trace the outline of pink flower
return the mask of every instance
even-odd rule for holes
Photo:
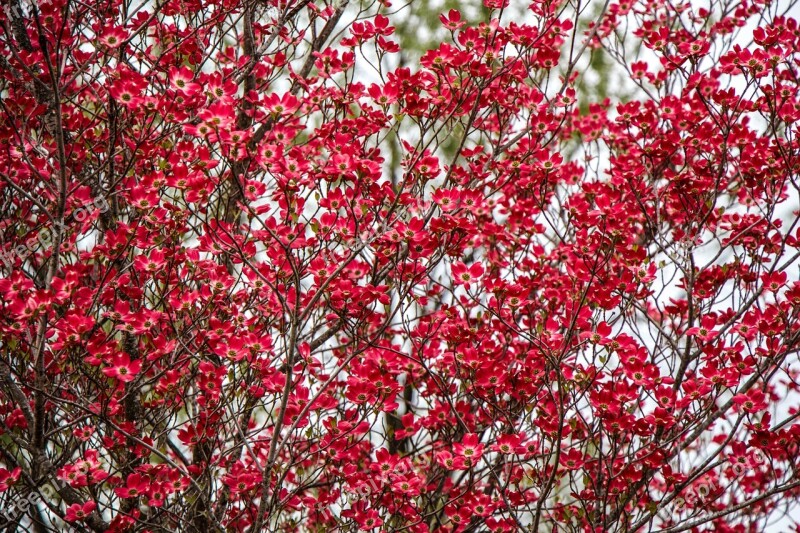
[[[5,491],[19,479],[21,472],[21,468],[17,467],[10,471],[4,468],[0,468],[0,493]]]
[[[128,37],[127,32],[122,28],[116,27],[107,30],[100,36],[99,41],[108,48],[116,48],[123,44]]]
[[[190,96],[195,94],[201,91],[201,85],[193,81],[194,75],[188,67],[183,67],[179,69],[173,68],[170,72],[169,76],[171,86],[177,91],[185,95]]]

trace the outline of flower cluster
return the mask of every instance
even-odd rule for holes
[[[413,474],[416,470],[430,468],[433,463],[427,456],[418,456],[408,460],[393,461],[389,459],[389,454],[384,450],[378,450],[378,477],[370,476],[357,486],[344,490],[343,493],[350,504],[383,490],[388,485],[388,490],[397,490],[408,491],[411,487],[408,480],[414,478]],[[413,484],[418,486],[418,481]]]
[[[42,250],[49,248],[55,243],[56,231],[62,232],[69,227],[62,222],[53,218],[51,227],[42,228],[31,237],[7,251],[0,250],[0,258],[7,271],[11,271],[18,261],[23,262],[41,246]],[[70,214],[71,219],[81,224],[88,220],[93,213],[108,213],[110,206],[104,197],[97,197],[91,202],[76,208]]]
[[[800,499],[800,215],[800,23],[767,0],[586,0],[464,0],[437,14],[433,2],[192,0],[12,1],[0,14],[0,263],[0,506],[21,530],[142,531],[372,531],[447,532],[710,530],[729,532],[764,530]]]

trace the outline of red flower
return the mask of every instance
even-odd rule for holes
[[[521,437],[520,435],[512,434],[510,435],[502,435],[497,438],[497,443],[492,446],[492,450],[504,454],[512,454],[517,453],[517,449],[520,447]]]
[[[10,471],[4,468],[0,468],[0,493],[4,492],[11,486],[18,481],[19,478],[22,471],[20,467],[17,467]]]
[[[109,48],[116,48],[123,44],[123,42],[127,39],[128,35],[124,29],[119,27],[115,27],[104,30],[99,38],[100,43]]]
[[[96,507],[96,503],[94,501],[90,501],[83,504],[74,504],[67,507],[64,519],[70,522],[82,521],[94,511]]]
[[[706,316],[701,319],[701,325],[688,329],[686,333],[688,335],[694,336],[703,341],[710,341],[716,336],[717,332],[713,329],[717,322],[715,316]]]
[[[733,398],[733,404],[746,413],[754,413],[766,409],[767,407],[766,397],[763,391],[756,389],[752,389],[745,393],[736,394]]]
[[[150,481],[148,477],[136,473],[128,475],[126,486],[124,487],[119,487],[115,489],[115,493],[122,498],[133,498],[145,495],[150,486]]]
[[[201,90],[200,84],[194,82],[194,75],[190,69],[184,66],[179,69],[177,68],[171,68],[169,75],[170,85],[178,92],[187,96],[191,96],[197,93]]]
[[[443,14],[439,14],[439,18],[443,25],[451,31],[457,30],[463,27],[467,23],[461,20],[461,15],[459,11],[455,9],[451,9],[447,15]]]
[[[454,452],[473,464],[479,460],[483,456],[484,445],[479,443],[477,434],[469,434],[464,437],[460,443],[454,443],[453,448]]]
[[[124,353],[118,355],[111,359],[108,366],[101,370],[107,376],[126,383],[133,381],[141,370],[142,364],[140,360],[131,361],[128,355]]]
[[[575,470],[580,468],[585,464],[584,454],[578,450],[573,448],[559,455],[559,463],[569,470]]]
[[[484,272],[483,266],[479,263],[474,263],[468,267],[463,262],[455,262],[451,269],[454,281],[458,285],[468,285],[481,277]]]

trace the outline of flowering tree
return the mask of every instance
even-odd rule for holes
[[[754,0],[668,1],[494,0],[441,13],[438,48],[398,60],[404,40],[392,27],[416,8],[380,0],[177,0],[84,2],[5,0],[0,37],[0,202],[3,275],[0,279],[0,522],[4,531],[493,531],[759,531],[780,518],[789,525],[798,486],[800,305],[798,208],[800,160],[800,29],[784,5]],[[598,73],[618,80],[617,91],[597,99],[591,89]]]

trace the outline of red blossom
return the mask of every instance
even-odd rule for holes
[[[67,507],[64,519],[68,522],[75,522],[84,520],[95,510],[96,506],[95,502],[91,501],[82,504],[74,504]]]
[[[131,361],[127,354],[119,354],[111,359],[108,363],[108,366],[102,369],[103,374],[107,376],[123,382],[130,382],[136,379],[136,375],[141,371],[142,365],[140,360]]]
[[[799,210],[800,24],[772,2],[592,1],[578,8],[569,2],[484,0],[481,5],[422,17],[410,3],[318,1],[49,2],[12,2],[0,14],[0,94],[0,494],[19,530],[71,527],[89,531],[370,531],[449,532],[709,530],[747,532],[774,526],[798,508],[800,352]]]

